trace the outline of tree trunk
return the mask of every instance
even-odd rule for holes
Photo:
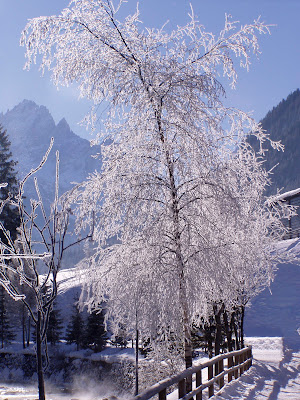
[[[236,313],[234,311],[231,316],[231,325],[235,334],[236,344],[236,350],[239,350],[240,349],[239,342],[238,330],[237,325],[235,321],[235,317]]]
[[[135,396],[138,395],[139,387],[139,382],[138,367],[138,363],[139,345],[139,332],[137,328],[136,330],[136,337],[135,344],[136,342],[135,351]]]
[[[4,326],[3,315],[2,317],[1,332],[1,347],[3,350],[4,346]]]
[[[184,349],[185,355],[185,364],[186,368],[188,368],[192,367],[192,349],[191,334],[191,330],[189,326],[190,325],[185,325],[185,330],[184,328],[185,334],[185,345]],[[186,393],[189,393],[192,389],[192,376],[186,378]]]
[[[185,362],[186,368],[188,368],[192,366],[192,347],[190,339],[187,339],[187,338],[189,335],[189,333],[186,333],[185,344]]]
[[[1,347],[3,350],[4,346],[4,289],[1,285],[1,298],[3,303],[1,309]]]
[[[222,335],[222,327],[221,320],[222,306],[221,308],[218,312],[217,310],[217,306],[214,306],[214,311],[216,326],[215,345],[215,353],[214,355],[216,356],[220,354],[221,345]]]
[[[207,340],[208,354],[209,358],[212,358],[213,356],[213,342],[212,337],[209,333],[209,337],[208,335]]]
[[[22,306],[22,333],[23,349],[27,348],[26,347],[26,322],[25,311],[25,307],[23,303]]]
[[[172,214],[174,234],[174,243],[176,251],[176,256],[179,275],[179,291],[184,337],[184,347],[186,368],[192,367],[192,354],[191,331],[189,311],[186,289],[185,274],[185,266],[183,260],[181,245],[181,238],[179,218],[178,194],[175,180],[174,165],[169,149],[166,145],[165,138],[165,134],[162,128],[162,105],[163,100],[161,97],[158,106],[154,111],[158,129],[160,140],[164,148],[166,161],[167,171],[169,179],[170,191],[171,198],[170,203]],[[191,379],[187,379],[186,386],[187,393],[191,391],[192,385]]]
[[[36,350],[37,366],[38,382],[39,396],[39,400],[45,400],[45,392],[44,377],[42,361],[42,350],[41,329],[41,313],[42,312],[38,311],[38,316],[36,326]]]
[[[29,314],[28,316],[28,320],[27,335],[27,347],[29,347],[30,343],[31,327],[31,318]]]
[[[245,307],[243,306],[241,306],[241,321],[240,328],[241,344],[241,348],[242,348],[246,347],[244,345],[244,323],[245,311]]]
[[[227,343],[227,347],[229,352],[233,351],[232,334],[232,330],[231,330],[229,325],[227,311],[225,310],[224,309],[223,314],[224,326],[226,335]]]
[[[192,351],[191,328],[189,318],[188,303],[187,303],[185,283],[184,274],[182,269],[180,280],[180,292],[181,304],[183,316],[184,342],[184,349],[185,365],[186,369],[192,367]],[[189,393],[192,389],[192,376],[186,379],[186,393]]]

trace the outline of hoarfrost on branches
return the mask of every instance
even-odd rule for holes
[[[285,229],[279,217],[291,214],[282,204],[270,209],[262,196],[269,181],[269,175],[263,168],[264,141],[269,140],[274,148],[283,149],[282,144],[273,142],[257,123],[245,112],[224,105],[225,90],[219,79],[227,79],[233,88],[238,78],[234,59],[240,60],[240,66],[249,69],[251,55],[259,55],[258,35],[269,33],[269,27],[258,19],[251,24],[239,27],[226,15],[224,29],[216,36],[205,31],[191,9],[190,22],[171,31],[143,27],[138,10],[121,21],[117,17],[122,0],[116,8],[110,0],[75,0],[58,16],[36,18],[30,21],[23,32],[21,43],[26,47],[27,69],[41,55],[41,70],[50,69],[55,85],[79,84],[80,96],[91,99],[96,106],[106,100],[108,107],[103,132],[97,132],[102,140],[108,139],[102,147],[103,166],[72,192],[78,203],[78,230],[90,222],[89,215],[95,215],[97,222],[94,233],[97,244],[94,255],[89,259],[90,269],[87,279],[88,303],[91,308],[106,302],[108,311],[106,317],[116,330],[123,324],[132,332],[139,330],[143,336],[155,342],[161,334],[170,334],[174,343],[185,350],[186,367],[191,366],[191,322],[208,315],[208,305],[223,302],[229,311],[238,303],[247,301],[270,281],[278,256],[271,245],[284,236]],[[259,155],[255,153],[246,140],[247,134],[255,135],[260,143]],[[86,120],[95,128],[95,114]]]

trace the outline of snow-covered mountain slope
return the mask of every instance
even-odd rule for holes
[[[60,194],[61,194],[72,187],[71,182],[82,182],[87,176],[87,175],[100,167],[101,160],[91,157],[100,152],[100,146],[91,147],[89,141],[78,136],[71,130],[68,124],[64,118],[56,125],[50,113],[46,107],[38,105],[32,101],[28,100],[23,100],[22,102],[4,114],[0,113],[0,123],[7,130],[11,143],[11,150],[13,155],[13,159],[18,162],[17,168],[20,180],[32,169],[36,167],[42,159],[49,145],[51,137],[54,137],[54,145],[47,162],[41,171],[37,173],[39,184],[43,195],[46,201],[51,203],[53,200],[53,196],[55,169],[55,154],[57,149],[60,154]],[[33,188],[29,188],[30,195]]]
[[[245,326],[245,332],[247,336],[276,336],[283,337],[286,345],[295,350],[300,350],[300,265],[294,264],[282,264],[279,267],[274,280],[269,288],[260,293],[252,302],[251,307],[246,309]],[[300,239],[290,239],[292,240],[283,241],[280,245],[284,247],[296,256],[300,256]]]

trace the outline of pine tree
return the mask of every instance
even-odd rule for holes
[[[107,340],[107,333],[105,329],[104,322],[104,313],[102,309],[100,313],[99,311],[94,311],[88,316],[87,323],[86,335],[85,339],[86,345],[94,350],[94,352],[99,352],[103,350],[106,344]]]
[[[7,297],[4,289],[1,285],[0,288],[0,336],[1,348],[4,348],[4,343],[9,343],[15,338],[15,334],[14,334],[11,326],[10,323],[7,311]]]
[[[9,195],[13,196],[18,193],[18,185],[17,174],[15,170],[16,162],[12,160],[12,154],[10,150],[10,142],[6,131],[0,124],[0,183],[7,183],[7,187],[2,187],[0,191],[0,200],[6,200]],[[9,343],[14,339],[15,335],[10,324],[7,308],[8,297],[6,295],[4,288],[0,285],[0,335],[1,347],[3,348],[5,343]],[[7,204],[4,207],[0,216],[0,221],[9,232],[13,241],[17,235],[17,227],[19,226],[20,222],[19,216],[17,208],[13,208]],[[1,229],[0,234],[1,241],[8,243]]]
[[[47,342],[51,344],[51,345],[55,345],[58,343],[62,336],[62,332],[63,328],[62,319],[60,315],[60,312],[58,308],[54,307],[51,312],[50,314],[47,332]]]
[[[7,183],[7,187],[1,188],[0,195],[0,200],[6,199],[10,194],[13,196],[18,194],[18,186],[17,173],[15,170],[16,162],[12,160],[12,154],[10,150],[11,143],[8,138],[6,130],[0,125],[0,183]],[[13,240],[16,238],[17,231],[16,230],[20,223],[18,210],[15,206],[14,208],[9,205],[6,205],[3,210],[0,216],[0,220],[8,231],[9,231]],[[1,231],[1,240],[3,235]]]
[[[71,318],[66,331],[66,336],[65,338],[68,344],[75,343],[76,343],[77,349],[78,350],[82,347],[84,346],[84,322],[82,316],[82,315],[79,310],[77,303],[76,302],[73,306],[73,313],[71,316]]]

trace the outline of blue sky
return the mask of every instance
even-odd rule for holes
[[[277,24],[272,29],[272,36],[262,36],[260,41],[262,53],[259,60],[253,60],[250,72],[240,71],[238,84],[236,90],[228,93],[229,100],[232,104],[246,111],[252,111],[255,118],[259,120],[274,106],[289,94],[300,86],[300,0],[144,0],[140,0],[141,19],[146,26],[159,27],[169,19],[166,29],[171,29],[178,24],[183,26],[188,20],[189,4],[192,3],[196,15],[207,31],[218,32],[223,26],[225,13],[231,14],[235,20],[239,20],[243,24],[251,22],[260,15],[262,20],[270,24]],[[86,131],[76,124],[84,117],[90,105],[87,101],[79,100],[76,88],[63,89],[57,90],[50,81],[49,76],[42,77],[37,65],[28,72],[23,70],[24,60],[24,49],[19,46],[20,34],[28,19],[42,15],[58,14],[69,2],[65,0],[0,0],[0,82],[1,86],[0,111],[5,112],[13,107],[25,98],[47,107],[57,123],[64,116],[74,132],[86,137],[90,137]],[[129,0],[124,6],[124,15],[130,12],[135,6],[136,0]]]

